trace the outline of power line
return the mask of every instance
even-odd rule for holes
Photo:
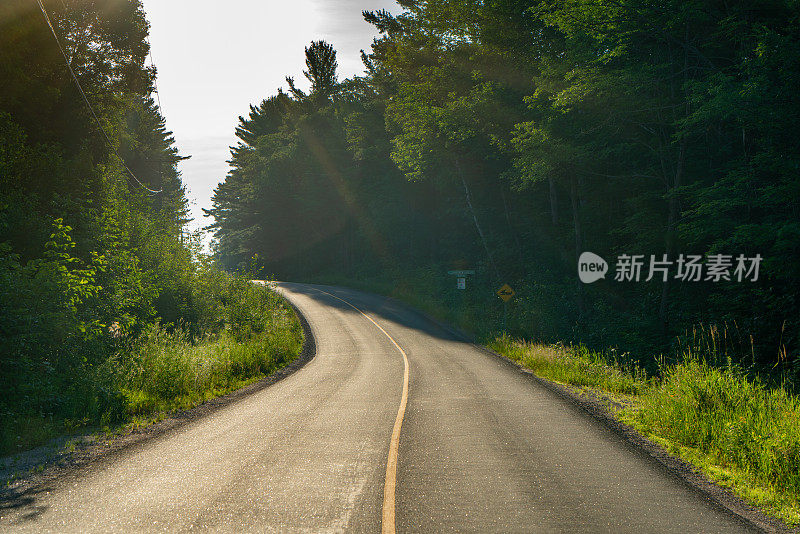
[[[87,107],[106,140],[109,147],[119,160],[121,164],[128,173],[138,184],[142,188],[152,194],[160,194],[164,189],[154,190],[148,187],[132,172],[118,152],[111,139],[99,119],[88,99],[72,67],[65,51],[61,44],[50,18],[41,0],[36,0],[49,27],[59,49],[65,61],[65,63]]]

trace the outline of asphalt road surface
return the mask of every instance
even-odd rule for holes
[[[282,289],[307,318],[317,342],[317,355],[306,366],[280,382],[172,431],[64,477],[22,505],[3,512],[0,531],[100,532],[123,531],[324,532],[378,532],[396,527],[397,532],[637,532],[743,532],[749,528],[572,404],[554,395],[507,363],[463,341],[409,309],[380,297],[340,288],[281,283]]]

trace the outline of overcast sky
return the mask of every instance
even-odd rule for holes
[[[239,116],[248,114],[249,107],[276,93],[279,87],[287,88],[284,79],[287,75],[294,77],[299,87],[308,88],[304,75],[304,48],[313,40],[324,39],[333,44],[338,53],[339,79],[364,72],[360,57],[360,49],[367,50],[376,34],[374,27],[363,21],[361,10],[388,9],[396,14],[400,9],[394,0],[184,0],[142,0],[151,27],[150,38],[153,60],[158,70],[157,82],[163,114],[182,154],[193,156],[180,164],[195,219],[193,227],[205,226],[211,221],[202,217],[201,208],[208,208],[213,190],[228,172],[229,146],[235,144],[234,130]]]

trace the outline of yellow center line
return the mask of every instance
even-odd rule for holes
[[[337,296],[314,287],[315,290],[340,300],[357,311],[376,326],[393,344],[403,357],[404,363],[404,375],[402,395],[390,442],[385,478],[383,507],[382,512],[382,534],[394,534],[396,530],[395,523],[395,500],[396,478],[400,435],[408,399],[409,367],[408,359],[405,352],[391,335],[380,325],[368,315],[351,303]]]

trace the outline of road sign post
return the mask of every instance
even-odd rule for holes
[[[472,270],[452,270],[447,272],[449,275],[453,275],[457,277],[457,286],[456,286],[458,290],[466,290],[466,277],[469,275],[474,275],[476,271]]]
[[[515,295],[515,291],[507,284],[504,284],[497,292],[498,297],[503,300],[504,311],[503,318],[503,332],[506,333],[507,329],[507,311],[508,301]]]

